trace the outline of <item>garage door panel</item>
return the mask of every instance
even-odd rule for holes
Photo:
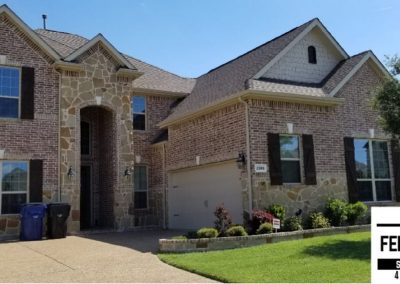
[[[240,173],[234,162],[178,172],[174,173],[170,175],[170,185],[168,193],[169,219],[169,224],[170,228],[183,229],[196,229],[206,226],[213,226],[215,218],[213,213],[217,205],[223,203],[230,213],[235,223],[242,223],[242,192],[240,180]]]

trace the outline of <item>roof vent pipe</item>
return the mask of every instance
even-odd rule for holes
[[[46,23],[47,15],[43,14],[42,16],[43,22],[43,29],[47,30],[46,29]]]

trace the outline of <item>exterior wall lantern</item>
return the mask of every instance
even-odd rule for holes
[[[246,164],[246,157],[244,153],[243,152],[239,152],[238,156],[236,160],[237,165],[239,169],[245,166]]]
[[[128,167],[127,166],[124,172],[124,176],[125,178],[129,178],[132,174],[132,172],[130,168]]]
[[[72,166],[70,166],[67,173],[68,178],[70,179],[75,176],[75,173],[73,169],[72,170]]]

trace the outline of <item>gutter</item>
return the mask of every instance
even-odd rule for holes
[[[322,97],[298,94],[289,94],[285,93],[269,92],[257,90],[246,90],[237,93],[231,96],[224,98],[212,103],[205,106],[198,110],[190,112],[176,118],[171,119],[167,119],[157,124],[160,128],[164,128],[179,122],[179,123],[187,120],[192,119],[221,108],[227,106],[237,103],[237,99],[243,99],[252,98],[271,101],[278,101],[311,105],[322,106],[334,107],[344,103],[344,98],[328,97]]]
[[[252,184],[251,165],[251,159],[250,142],[249,121],[249,107],[247,102],[245,101],[240,97],[238,98],[240,103],[244,104],[245,108],[245,113],[246,133],[246,154],[247,160],[246,167],[247,165],[248,183],[248,200],[249,217],[250,221],[252,218],[253,204]]]

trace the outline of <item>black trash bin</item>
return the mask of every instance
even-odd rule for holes
[[[50,239],[65,238],[67,231],[67,220],[69,216],[70,210],[70,205],[66,203],[51,203],[47,205],[48,209],[47,230],[47,237]]]
[[[43,235],[43,219],[46,213],[46,205],[42,203],[29,203],[23,205],[21,209],[21,219],[20,236],[20,240],[26,241],[37,240],[41,240]]]

